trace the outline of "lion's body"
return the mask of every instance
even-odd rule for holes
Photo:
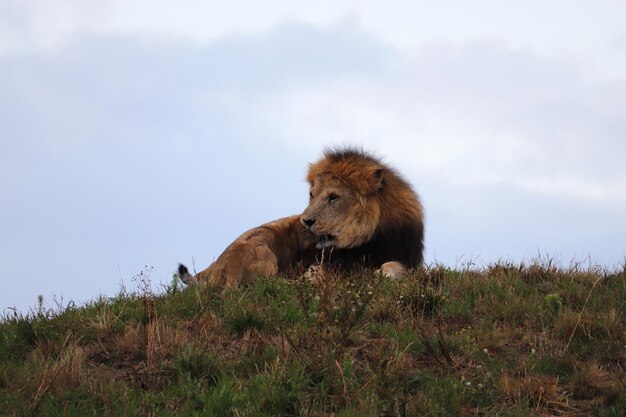
[[[224,286],[237,286],[244,277],[259,275],[269,276],[288,269],[293,262],[310,258],[312,249],[315,244],[315,237],[301,225],[299,214],[274,221],[252,229],[246,232],[229,245],[219,258],[211,266],[195,275],[199,282],[207,282],[213,285]]]
[[[347,268],[357,265],[376,267],[391,265],[390,270],[397,271],[403,268],[415,268],[423,261],[423,210],[418,198],[406,181],[392,169],[384,165],[376,158],[362,151],[348,148],[334,151],[327,151],[321,160],[310,166],[307,179],[311,187],[311,201],[303,214],[280,219],[247,231],[233,242],[211,266],[195,276],[198,281],[220,286],[236,286],[249,276],[272,275],[285,271],[296,262],[306,266],[320,259],[321,251],[327,247],[325,260],[339,267]],[[193,281],[185,267],[181,265],[179,272],[184,281]]]

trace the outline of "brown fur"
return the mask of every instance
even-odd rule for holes
[[[369,154],[353,148],[326,151],[323,158],[309,167],[307,179],[311,187],[311,201],[302,214],[281,219],[250,230],[235,240],[210,267],[195,276],[198,281],[220,286],[236,286],[250,276],[273,275],[286,270],[294,263],[301,262],[306,266],[314,263],[323,248],[328,248],[326,259],[340,267],[350,267],[356,264],[377,267],[393,261],[394,271],[400,267],[415,268],[423,261],[423,210],[418,198],[406,181],[394,170]],[[179,271],[182,278],[193,283],[193,279],[182,265]]]

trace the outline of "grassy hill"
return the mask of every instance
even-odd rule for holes
[[[42,308],[26,316],[16,313],[5,316],[0,324],[0,416],[179,416],[183,415],[216,416],[298,415],[303,416],[397,416],[475,415],[496,416],[565,415],[623,416],[626,408],[626,270],[614,272],[573,267],[566,270],[545,262],[527,265],[497,264],[486,268],[453,270],[440,266],[425,268],[402,280],[389,281],[367,270],[344,275],[327,272],[314,278],[262,278],[239,289],[222,292],[206,287],[182,289],[175,279],[162,295],[152,293],[147,272],[139,275],[138,290],[53,312]]]

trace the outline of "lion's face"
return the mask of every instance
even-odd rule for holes
[[[379,222],[380,214],[380,207],[377,201],[373,198],[360,194],[338,178],[326,175],[319,175],[313,181],[311,185],[309,204],[301,216],[301,223],[317,236],[317,248],[334,247],[339,249],[357,247],[371,240]]]

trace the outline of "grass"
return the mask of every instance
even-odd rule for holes
[[[308,279],[300,276],[261,278],[236,290],[221,291],[204,287],[182,289],[175,279],[162,295],[152,292],[148,273],[138,275],[137,292],[122,291],[112,299],[100,298],[80,307],[72,305],[56,311],[46,310],[41,303],[31,314],[11,313],[0,321],[0,416],[267,416],[543,416],[562,415],[623,416],[626,405],[626,269],[610,272],[595,268],[562,268],[547,262],[526,265],[499,263],[483,268],[454,270],[441,266],[424,268],[403,279],[390,281],[368,270],[341,275],[328,270]]]

